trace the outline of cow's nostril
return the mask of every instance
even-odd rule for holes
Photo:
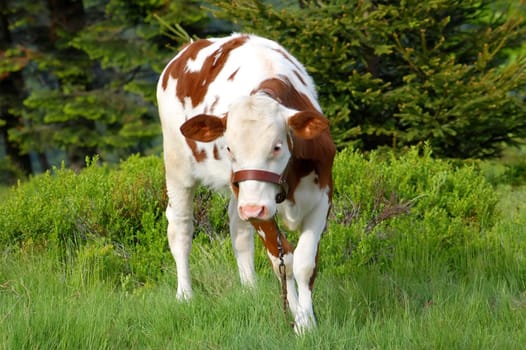
[[[240,216],[243,220],[254,219],[260,219],[265,217],[266,215],[267,210],[265,206],[248,204],[250,205],[246,205],[240,206]]]

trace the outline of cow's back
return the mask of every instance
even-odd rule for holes
[[[238,98],[252,94],[261,89],[263,82],[275,79],[288,82],[298,92],[307,98],[312,107],[319,110],[314,83],[302,65],[280,45],[270,40],[253,35],[235,34],[228,37],[198,40],[187,45],[167,65],[160,77],[157,89],[157,96],[163,132],[165,157],[189,159],[192,165],[188,170],[192,172],[191,176],[199,179],[206,184],[215,187],[228,186],[230,177],[230,165],[222,139],[207,143],[201,143],[185,139],[178,129],[186,120],[200,114],[211,114],[220,116],[226,114],[231,103]]]

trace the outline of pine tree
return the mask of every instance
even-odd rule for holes
[[[331,122],[333,135],[340,148],[350,143],[367,150],[383,146],[398,148],[427,141],[432,147],[435,155],[450,157],[486,157],[498,155],[505,145],[515,144],[526,137],[526,60],[522,46],[526,39],[525,6],[512,1],[473,0],[401,1],[348,1],[344,0],[275,2],[255,0],[220,1],[214,2],[217,7],[212,10],[217,17],[235,21],[240,30],[257,33],[279,41],[304,63],[318,85],[321,103]],[[509,60],[512,49],[515,53],[514,60]]]
[[[209,18],[193,0],[167,1],[149,0],[129,2],[122,0],[97,0],[86,2],[71,0],[37,1],[5,1],[8,24],[19,36],[6,48],[12,52],[9,65],[0,66],[0,73],[9,71],[18,70],[24,79],[23,104],[9,110],[21,122],[15,127],[7,128],[9,142],[17,145],[23,154],[35,153],[43,155],[41,169],[49,166],[45,156],[54,156],[59,161],[65,157],[68,164],[76,167],[82,166],[87,155],[99,154],[103,160],[115,160],[135,152],[151,152],[160,142],[160,128],[154,98],[156,81],[163,66],[176,50],[166,44],[175,42],[164,35],[165,23],[178,22],[189,28],[202,28]],[[22,67],[16,67],[16,52],[29,52],[26,64]]]

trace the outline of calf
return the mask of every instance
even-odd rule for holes
[[[274,42],[254,35],[234,34],[228,37],[195,41],[185,46],[168,64],[160,76],[157,88],[157,98],[162,128],[168,202],[167,210],[169,246],[176,262],[178,279],[177,298],[188,299],[192,296],[189,262],[193,231],[193,196],[196,185],[200,183],[216,189],[230,187],[233,193],[228,209],[232,243],[242,284],[252,286],[256,283],[254,264],[254,230],[263,241],[276,274],[280,274],[280,260],[285,264],[288,305],[294,317],[296,333],[301,333],[316,325],[312,304],[312,288],[316,274],[319,239],[325,229],[332,196],[332,169],[335,147],[330,135],[328,121],[322,114],[316,96],[314,83],[302,65],[282,47]],[[295,251],[278,229],[274,215],[279,215],[286,227],[301,232]]]

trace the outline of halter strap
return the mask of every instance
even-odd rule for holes
[[[232,180],[232,184],[238,186],[239,182],[250,180],[262,181],[267,182],[274,183],[280,185],[285,182],[283,176],[269,171],[252,169],[242,170],[233,173]]]
[[[233,173],[231,178],[231,182],[233,186],[238,187],[240,182],[250,180],[261,181],[273,183],[279,185],[281,191],[277,194],[275,199],[276,203],[280,203],[284,201],[288,194],[288,185],[286,180],[288,172],[290,161],[285,168],[282,175],[264,170],[255,169],[251,169],[241,170]]]

